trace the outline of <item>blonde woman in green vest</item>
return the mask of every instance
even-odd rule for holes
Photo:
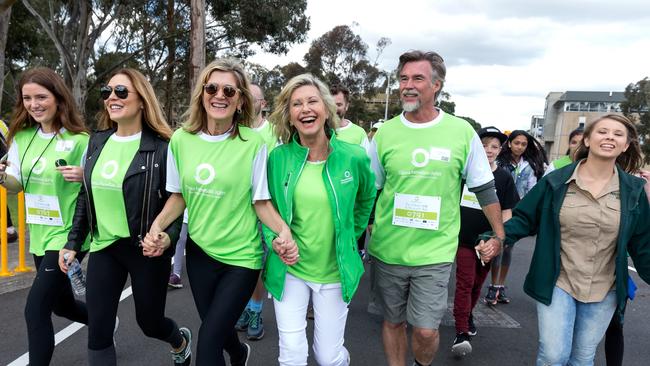
[[[54,348],[54,333],[51,318],[52,313],[76,322],[88,324],[88,317],[85,303],[75,299],[67,276],[58,269],[58,252],[65,244],[72,225],[75,204],[82,176],[82,162],[89,138],[82,118],[75,106],[73,97],[60,76],[49,68],[34,68],[25,72],[18,84],[18,95],[7,139],[9,143],[8,164],[0,162],[0,183],[11,192],[24,191],[30,235],[30,249],[38,272],[30,289],[25,306],[25,316],[29,345],[29,365],[49,365]],[[50,214],[38,215],[30,214],[31,208],[39,208]],[[82,251],[78,257],[80,261],[88,248],[88,242],[84,238]],[[66,162],[65,166],[59,166],[62,159]]]
[[[292,236],[296,240],[299,258],[297,262],[285,251],[293,248],[281,247],[271,231],[265,230],[267,242],[273,242],[273,250],[267,260],[263,277],[266,287],[273,296],[279,335],[279,365],[307,365],[308,345],[306,334],[306,314],[310,296],[313,302],[315,319],[313,349],[316,362],[320,365],[347,366],[350,362],[350,356],[343,344],[348,305],[357,289],[363,270],[361,258],[357,253],[356,242],[366,227],[375,196],[374,178],[366,152],[360,146],[337,140],[335,133],[338,121],[335,104],[326,86],[311,74],[302,74],[291,79],[279,94],[271,120],[275,127],[276,134],[285,144],[275,148],[270,155],[268,164],[269,188],[273,203],[291,229]]]

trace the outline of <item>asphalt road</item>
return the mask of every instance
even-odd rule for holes
[[[450,348],[454,338],[453,322],[450,308],[439,331],[441,335],[440,348],[433,365],[533,365],[537,346],[537,322],[534,302],[522,290],[523,281],[533,249],[533,242],[529,237],[518,244],[513,253],[513,262],[507,283],[512,303],[491,308],[479,303],[475,313],[479,334],[471,341],[475,352],[462,359],[456,359],[451,353]],[[352,365],[386,365],[381,340],[381,318],[367,312],[369,282],[365,275],[359,291],[350,306],[345,343],[352,356]],[[128,296],[122,301],[119,308],[120,326],[116,336],[118,360],[119,365],[170,365],[169,346],[159,341],[145,337],[136,325],[132,297]],[[23,355],[27,352],[27,340],[23,314],[24,305],[28,288],[0,295],[0,365],[27,365]],[[639,287],[636,300],[627,307],[625,329],[625,365],[648,365],[650,358],[648,315],[650,308],[650,288],[632,272]],[[267,299],[264,309],[266,335],[262,341],[250,342],[253,353],[248,366],[277,364],[278,342],[272,302]],[[188,326],[197,334],[199,322],[187,281],[183,279],[185,285],[184,289],[168,291],[167,314],[181,325]],[[61,342],[55,349],[52,365],[86,365],[86,352],[87,328],[82,327]],[[55,331],[59,332],[70,325],[69,321],[54,316]],[[602,344],[596,357],[596,365],[605,365]],[[452,275],[449,302],[452,303],[454,283]],[[309,365],[317,365],[311,357]]]

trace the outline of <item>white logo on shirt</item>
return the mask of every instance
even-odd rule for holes
[[[108,180],[109,180],[115,177],[118,171],[119,167],[118,163],[114,160],[113,160],[106,162],[102,168],[101,173],[100,173],[102,177]]]
[[[216,174],[214,169],[211,165],[207,163],[199,164],[196,169],[194,178],[197,183],[204,185],[210,184],[214,179]],[[207,177],[205,172],[203,171],[207,171]]]
[[[350,172],[346,170],[344,173],[344,177],[340,182],[341,184],[345,184],[353,181],[353,178]]]
[[[448,149],[432,147],[428,150],[421,148],[416,148],[412,153],[412,158],[411,162],[413,166],[421,168],[427,165],[431,160],[435,160],[448,163],[451,157],[451,151]]]
[[[34,158],[32,161],[32,170],[33,174],[39,175],[43,173],[46,167],[47,163],[47,159],[45,157],[41,157],[39,158]]]

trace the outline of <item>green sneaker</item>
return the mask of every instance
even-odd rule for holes
[[[247,339],[252,340],[259,340],[263,338],[264,334],[264,329],[262,316],[261,312],[249,311],[250,319],[248,324],[247,335]]]
[[[251,317],[251,312],[249,308],[246,308],[242,313],[239,318],[234,328],[238,331],[246,331],[249,325],[249,324]]]

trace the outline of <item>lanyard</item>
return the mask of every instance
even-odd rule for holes
[[[56,136],[56,131],[54,134],[44,149],[43,149],[33,165],[31,167],[27,176],[27,180],[26,182],[23,180],[22,167],[28,151],[32,144],[41,127],[39,126],[34,134],[31,139],[24,153],[20,163],[20,168],[21,182],[25,182],[23,185],[23,191],[27,192],[27,186],[31,177],[33,170],[35,166],[40,160]]]

